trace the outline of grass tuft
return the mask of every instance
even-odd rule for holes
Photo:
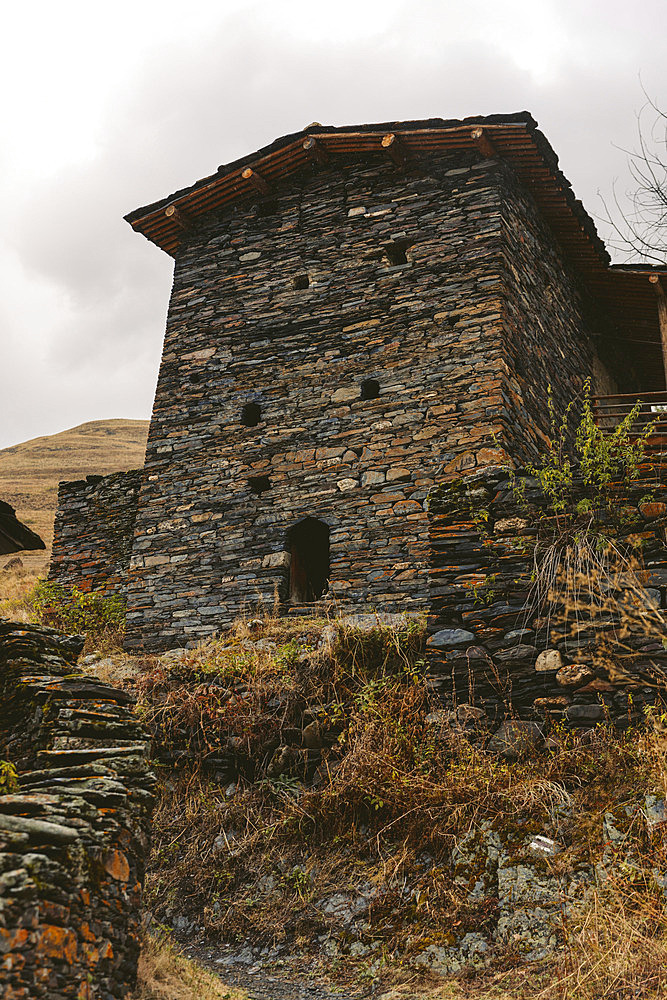
[[[659,725],[618,732],[604,724],[584,736],[553,726],[548,749],[507,762],[488,749],[484,731],[475,735],[426,721],[432,706],[424,671],[422,634],[417,629],[355,631],[336,623],[300,621],[241,626],[174,661],[162,657],[138,679],[139,709],[152,732],[164,776],[155,822],[154,847],[147,883],[148,904],[160,921],[182,911],[212,938],[270,946],[297,942],[314,956],[330,927],[321,902],[337,893],[368,894],[361,940],[386,969],[398,969],[430,944],[449,944],[469,931],[492,930],[498,915],[498,902],[489,891],[471,903],[468,886],[453,862],[456,847],[467,834],[491,825],[511,851],[539,832],[567,845],[551,862],[552,874],[565,876],[598,862],[605,852],[602,818],[629,803],[640,804],[644,794],[665,792],[665,740]],[[597,947],[612,953],[621,905],[648,939],[651,920],[640,915],[643,896],[652,908],[648,875],[643,888],[631,882],[632,905],[606,884],[600,914],[615,914],[604,927],[597,922]],[[585,914],[561,929],[573,967],[583,968],[584,956],[593,954],[592,925]],[[649,838],[638,812],[631,830],[640,870],[648,873],[661,865],[661,846]],[[520,959],[509,950],[497,954],[489,976],[509,976]],[[580,991],[561,994],[589,1000],[583,986],[559,965],[558,978]],[[653,945],[660,954],[662,925],[653,924]],[[467,996],[465,976],[451,995]],[[539,997],[537,971],[534,991],[507,995]]]
[[[165,936],[145,935],[139,961],[137,986],[128,1000],[247,1000],[247,993],[228,987],[216,976],[182,955],[176,946]]]

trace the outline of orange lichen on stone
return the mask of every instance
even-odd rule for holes
[[[107,940],[100,943],[100,957],[103,959],[110,959],[114,957],[114,952],[111,943]]]
[[[444,470],[444,475],[446,476],[472,468],[476,465],[475,455],[468,450],[462,454],[457,456],[446,464]]]
[[[77,953],[77,941],[74,931],[53,925],[44,924],[37,932],[35,949],[37,953],[48,957],[62,959],[71,964],[75,961]]]
[[[79,927],[79,934],[85,941],[92,942],[96,942],[96,935],[92,931],[88,922],[83,920]]]
[[[126,882],[129,880],[130,870],[128,860],[125,854],[118,850],[113,850],[107,853],[104,863],[104,868],[111,877],[121,882]]]
[[[25,965],[25,955],[18,953],[10,953],[5,956],[1,964],[2,968],[10,972],[19,972]]]
[[[0,928],[0,950],[6,952],[10,952],[23,946],[28,941],[28,930],[24,928],[19,928],[13,931],[4,928]]]
[[[42,792],[9,794],[3,798],[3,812],[13,818],[18,831],[2,832],[18,859],[0,891],[0,999],[9,1000],[51,999],[94,1000],[100,996],[125,996],[136,977],[140,915],[140,888],[138,881],[150,824],[151,788],[153,784],[141,742],[132,747],[132,766],[128,770],[126,744],[143,735],[129,706],[129,696],[78,670],[73,661],[82,651],[83,639],[3,620],[0,624],[0,661],[7,662],[7,652],[14,657],[10,671],[0,671],[0,743],[11,745],[29,770],[39,768]],[[104,809],[76,795],[80,782],[92,783],[106,804],[112,795],[115,807]],[[82,718],[96,727],[96,736],[77,736]],[[30,726],[36,702],[43,706],[38,728]],[[66,789],[62,788],[63,767],[67,773]],[[54,690],[59,694],[52,705],[49,697]],[[61,712],[63,702],[72,708]]]
[[[501,448],[481,448],[477,453],[477,463],[479,466],[496,465],[500,466],[513,464],[507,452]]]
[[[654,501],[656,502],[647,502],[639,504],[639,510],[644,517],[649,520],[664,516],[667,512],[667,504],[663,502]]]
[[[94,945],[82,942],[80,950],[81,956],[86,965],[90,968],[92,968],[98,964],[100,959],[100,955],[99,948]]]
[[[3,1000],[29,1000],[29,995],[27,990],[21,987],[15,990],[12,986],[9,986],[3,994]]]

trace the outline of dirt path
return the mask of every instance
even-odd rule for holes
[[[234,956],[226,951],[220,956],[209,948],[198,946],[193,946],[185,949],[187,955],[219,976],[227,986],[243,989],[251,1000],[371,1000],[376,994],[374,983],[361,988],[332,987],[324,983],[317,983],[315,976],[293,969],[279,970],[264,967],[260,963],[240,966],[231,961]]]
[[[362,993],[332,992],[328,989],[303,979],[290,979],[268,974],[262,971],[254,974],[248,971],[240,972],[224,973],[225,983],[245,990],[251,1000],[361,1000],[361,998],[370,998],[374,995],[368,990]]]

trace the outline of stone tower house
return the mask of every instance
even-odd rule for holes
[[[532,457],[547,432],[547,388],[561,411],[591,376],[597,392],[662,387],[661,371],[642,359],[630,365],[619,341],[655,322],[651,288],[641,276],[645,312],[626,302],[637,273],[611,267],[605,250],[530,114],[457,121],[432,120],[345,128],[307,127],[128,217],[130,224],[175,258],[174,282],[143,474],[128,481],[122,524],[125,537],[129,647],[164,648],[205,637],[256,602],[408,610],[428,606],[429,538],[426,498],[436,481],[476,469]],[[52,576],[71,579],[81,521],[93,492],[99,509],[104,481],[62,488]],[[70,515],[78,503],[78,530]]]

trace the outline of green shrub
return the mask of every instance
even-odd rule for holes
[[[13,764],[7,761],[0,760],[0,796],[10,794],[14,794],[20,790],[16,770]]]
[[[117,595],[106,595],[98,591],[84,592],[76,586],[69,588],[55,582],[39,579],[25,600],[31,607],[33,616],[38,623],[66,631],[96,635],[111,631],[120,631],[124,630],[126,606],[125,601]]]
[[[576,505],[576,514],[593,516],[614,511],[618,501],[615,486],[628,484],[640,478],[649,439],[655,428],[655,420],[636,431],[642,404],[638,402],[613,430],[607,432],[596,424],[592,404],[590,379],[585,379],[580,404],[580,416],[578,424],[573,428],[568,424],[571,412],[577,401],[573,400],[567,407],[560,423],[558,422],[550,386],[548,392],[547,404],[551,429],[548,446],[538,462],[528,466],[528,471],[537,478],[556,516],[567,514],[573,501],[576,479],[580,480],[578,488],[584,487],[589,495]]]

